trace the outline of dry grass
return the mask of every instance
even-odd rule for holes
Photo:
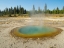
[[[47,14],[44,16],[49,17],[64,17],[64,14]],[[22,15],[16,14],[16,16],[13,15],[15,14],[12,14],[11,17],[29,17],[29,15],[27,14],[20,14]],[[4,16],[0,16],[3,17],[9,17],[9,15],[2,15]]]
[[[64,17],[64,14],[48,14],[45,16],[56,17]]]

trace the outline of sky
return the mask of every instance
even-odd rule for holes
[[[53,10],[55,8],[59,7],[59,9],[63,9],[62,8],[64,5],[64,0],[0,0],[0,10],[4,10],[7,6],[7,8],[14,7],[18,6],[16,5],[20,6],[20,4],[22,8],[23,7],[27,10],[32,10],[34,4],[36,10],[37,9],[38,9],[39,6],[43,11],[45,3],[47,4],[47,8],[51,10]]]

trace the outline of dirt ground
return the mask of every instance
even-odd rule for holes
[[[31,18],[7,17],[7,18],[0,18],[0,48],[64,48],[64,17],[61,17],[61,18],[52,18],[52,17],[46,17],[43,20],[41,19],[41,20],[39,20],[36,18],[36,19],[31,19]],[[26,26],[26,25],[42,25],[43,24],[43,26],[52,26],[53,27],[61,28],[63,30],[61,33],[55,36],[54,38],[42,38],[40,39],[38,38],[38,39],[32,39],[31,37],[30,39],[24,39],[24,38],[22,38],[20,39],[20,38],[15,38],[15,37],[13,37],[10,35],[10,32],[13,28],[20,27],[21,26],[22,27],[22,26]],[[42,20],[42,21],[41,20]],[[43,20],[44,20],[44,21]],[[31,23],[31,24],[30,23]]]

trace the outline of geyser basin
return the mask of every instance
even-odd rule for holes
[[[37,26],[26,26],[22,27],[16,28],[11,31],[12,35],[14,35],[20,37],[32,38],[39,37],[45,37],[54,36],[61,32],[62,30],[58,28],[51,27],[47,27]]]

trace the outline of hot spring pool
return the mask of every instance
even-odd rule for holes
[[[37,34],[41,34],[44,33],[42,34],[53,32],[57,31],[56,30],[55,28],[47,27],[35,26],[27,26],[25,27],[21,28],[23,27],[19,28],[18,32],[23,34],[30,35]]]
[[[61,33],[61,29],[52,27],[48,27],[38,26],[23,26],[25,27],[21,27],[13,29],[12,32],[15,36],[21,37],[25,37],[29,38],[33,37],[31,38],[38,37],[46,37],[55,35],[59,33],[60,31]]]

